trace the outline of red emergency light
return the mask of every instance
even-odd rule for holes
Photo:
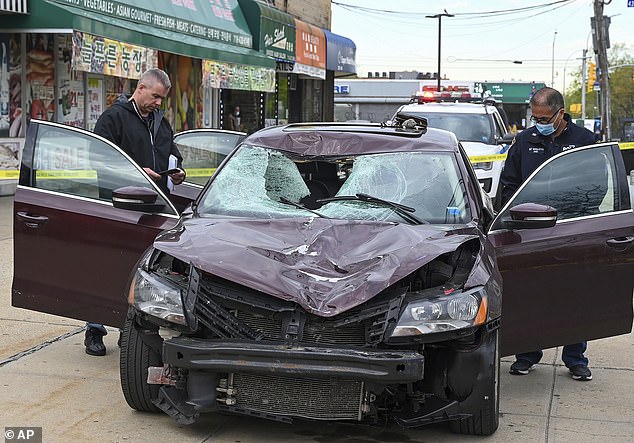
[[[411,101],[421,103],[432,102],[455,101],[472,101],[478,97],[473,97],[467,86],[441,86],[441,91],[438,91],[436,86],[426,85],[423,86],[421,91],[417,91]]]

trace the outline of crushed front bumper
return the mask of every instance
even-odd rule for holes
[[[163,362],[174,367],[215,372],[252,372],[281,375],[310,376],[323,378],[336,377],[385,383],[401,383],[414,382],[424,378],[424,358],[422,354],[412,351],[390,350],[365,350],[341,348],[307,347],[293,347],[286,344],[268,343],[248,341],[223,341],[178,337],[163,341]]]

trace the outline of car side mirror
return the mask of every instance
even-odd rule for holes
[[[555,226],[557,219],[557,210],[551,206],[533,203],[524,203],[511,207],[509,211],[510,219],[505,219],[501,220],[501,227],[508,229],[534,229],[549,228]]]
[[[506,133],[502,138],[498,138],[497,140],[497,144],[511,144],[513,141],[515,137],[516,136],[512,133]]]
[[[153,213],[160,212],[166,205],[162,203],[156,203],[158,196],[157,192],[149,188],[132,186],[119,188],[113,191],[112,198],[113,205],[115,208],[142,212],[147,213]]]

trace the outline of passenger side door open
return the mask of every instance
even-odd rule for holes
[[[495,247],[499,267],[503,277],[503,302],[501,336],[502,356],[631,332],[632,323],[632,299],[634,284],[634,213],[631,209],[626,172],[618,145],[607,143],[567,151],[545,162],[523,185],[503,209],[493,223],[488,236]],[[545,207],[555,208],[556,220],[548,227],[537,228],[550,215]],[[541,205],[532,211],[513,211],[529,202]]]

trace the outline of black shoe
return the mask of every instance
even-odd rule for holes
[[[587,381],[592,380],[592,374],[588,367],[582,364],[578,364],[569,369],[569,372],[574,380],[583,381]]]
[[[530,362],[526,360],[517,360],[511,365],[509,373],[515,375],[528,375],[529,371],[533,370],[535,366]]]
[[[97,356],[104,356],[106,353],[106,348],[103,342],[103,333],[97,329],[91,328],[86,331],[84,344],[85,346],[85,352],[90,355]]]

